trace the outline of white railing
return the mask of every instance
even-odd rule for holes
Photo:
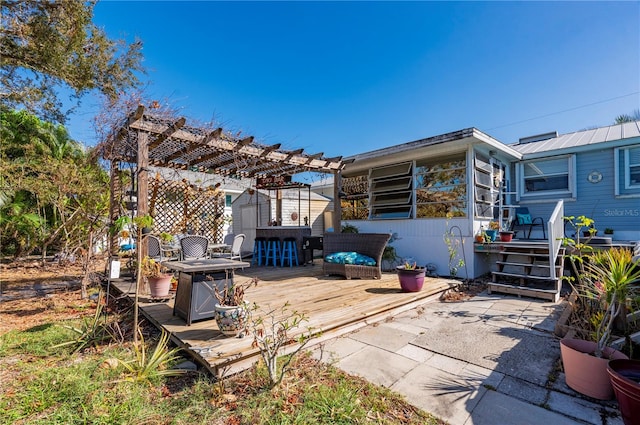
[[[548,226],[549,242],[549,254],[550,276],[553,279],[557,279],[555,266],[558,254],[562,243],[562,239],[564,236],[564,209],[563,200],[559,200],[547,224]]]

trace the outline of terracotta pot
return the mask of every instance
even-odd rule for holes
[[[634,360],[611,360],[608,364],[607,369],[615,394],[623,421],[625,425],[640,425],[640,361]]]
[[[160,277],[147,277],[149,283],[151,298],[163,298],[168,297],[171,284],[172,275],[171,274]]]
[[[422,267],[418,267],[415,269],[406,269],[402,266],[398,266],[397,269],[400,284],[401,288],[404,292],[417,292],[421,290],[423,286],[424,282],[426,268]]]
[[[607,370],[607,365],[610,359],[629,359],[625,354],[610,347],[606,347],[603,352],[603,357],[597,357],[592,354],[596,351],[597,345],[595,342],[576,339],[565,338],[560,341],[562,362],[564,368],[566,384],[579,393],[601,400],[608,400],[613,398],[614,394]]]
[[[214,317],[221,333],[228,336],[235,336],[246,329],[247,321],[247,304],[246,301],[243,305],[237,306],[230,306],[215,304],[214,309]]]
[[[500,233],[500,238],[502,242],[508,242],[512,241],[513,236],[513,232],[509,231],[503,231],[501,232]]]

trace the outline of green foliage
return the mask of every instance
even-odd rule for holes
[[[51,346],[51,349],[66,347],[73,347],[74,353],[84,350],[86,348],[98,346],[104,342],[114,340],[117,333],[113,331],[104,314],[103,316],[103,307],[102,302],[98,304],[93,317],[84,319],[79,327],[70,325],[62,325],[63,328],[72,331],[74,338],[65,342]]]
[[[346,223],[342,225],[341,229],[341,233],[359,233],[359,230],[357,226],[349,224],[350,223]]]
[[[160,377],[177,376],[185,373],[185,370],[167,368],[178,358],[177,354],[180,350],[176,348],[168,350],[169,338],[169,334],[163,330],[160,338],[155,347],[153,352],[149,356],[147,349],[142,333],[139,331],[139,341],[134,344],[134,350],[135,358],[128,361],[119,361],[125,367],[129,375],[126,379],[134,381],[150,382]]]
[[[0,72],[0,90],[3,94],[2,105],[8,109],[23,108],[47,120],[63,123],[70,111],[64,111],[60,96],[61,91],[71,91],[71,97],[77,100],[88,91],[95,91],[112,100],[127,89],[139,85],[137,73],[142,71],[142,43],[138,41],[128,45],[122,40],[110,40],[102,29],[92,23],[94,2],[81,0],[49,1],[8,1],[1,1],[0,50],[2,65]]]
[[[64,127],[44,122],[27,112],[0,110],[2,144],[0,142],[0,237],[3,242],[0,248],[3,255],[21,256],[37,252],[45,255],[49,247],[70,252],[89,249],[88,234],[93,231],[99,236],[108,207],[108,175],[99,165],[91,151],[85,152],[78,143],[70,139]]]
[[[640,121],[640,109],[636,109],[630,114],[622,114],[616,117],[614,121],[614,124],[620,124],[628,122]]]

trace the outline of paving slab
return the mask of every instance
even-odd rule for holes
[[[582,423],[563,415],[517,399],[495,391],[487,391],[470,415],[464,425],[493,425],[506,424],[529,425],[574,425]]]
[[[603,406],[588,401],[578,397],[572,397],[566,394],[554,391],[551,390],[547,404],[551,410],[561,412],[566,415],[586,422],[590,424],[602,424],[602,413],[605,411]]]
[[[451,318],[446,325],[433,332],[419,336],[410,343],[425,349],[504,373],[510,376],[518,377],[540,385],[544,385],[559,355],[559,347],[555,338],[531,331],[510,327],[504,327],[500,328],[482,323],[473,325],[462,326],[457,318]]]
[[[510,376],[506,376],[495,389],[499,392],[529,403],[541,406],[547,402],[549,390],[538,385]]]
[[[480,397],[487,389],[481,385],[484,376],[462,376],[458,374],[464,367],[454,367],[454,373],[434,367],[431,362],[421,364],[407,374],[390,388],[404,395],[409,402],[418,407],[435,415],[453,425],[465,423]]]
[[[373,383],[387,387],[390,387],[409,372],[420,364],[416,361],[408,358],[401,355],[369,346],[338,361],[335,365],[346,372],[360,376]]]
[[[361,329],[349,335],[349,337],[357,341],[387,350],[393,352],[398,350],[416,337],[414,333],[401,330],[396,327],[383,323]]]

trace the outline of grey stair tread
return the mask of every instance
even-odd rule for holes
[[[505,261],[496,261],[496,264],[508,265],[511,266],[532,267],[546,268],[550,268],[549,264],[528,263],[513,262]],[[560,266],[555,266],[558,267]]]
[[[507,276],[526,279],[533,280],[534,280],[557,281],[558,279],[559,278],[553,279],[549,276],[543,276],[527,275],[515,273],[493,271],[492,274],[494,275]]]
[[[492,282],[488,283],[488,285],[493,287],[508,288],[516,289],[524,291],[536,292],[554,294],[557,292],[557,289],[547,289],[527,287],[523,286],[512,285],[501,283]]]
[[[527,252],[505,251],[499,251],[499,254],[507,255],[522,256],[541,257],[548,258],[550,253],[546,252],[533,252],[535,253]]]

